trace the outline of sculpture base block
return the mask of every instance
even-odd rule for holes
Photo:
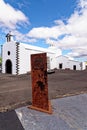
[[[52,114],[52,112],[51,103],[49,101],[49,110],[47,110],[33,106],[29,106],[28,108],[42,112],[50,114]]]

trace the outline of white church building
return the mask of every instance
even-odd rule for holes
[[[8,73],[16,75],[16,74],[18,75],[19,74],[23,74],[31,71],[31,54],[46,53],[47,53],[47,66],[48,68],[46,69],[66,69],[77,70],[81,70],[85,69],[85,67],[83,63],[78,61],[72,60],[65,56],[63,56],[61,50],[54,46],[51,46],[47,48],[43,48],[35,46],[34,46],[27,44],[17,42],[13,40],[13,37],[9,32],[6,36],[6,43],[3,44],[2,53],[2,73]]]

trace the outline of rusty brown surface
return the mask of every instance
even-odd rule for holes
[[[49,107],[48,94],[48,86],[47,71],[47,60],[46,53],[43,53],[39,54],[35,54],[31,55],[31,67],[32,65],[31,69],[32,85],[32,106],[38,108],[43,109],[47,111],[49,111]]]

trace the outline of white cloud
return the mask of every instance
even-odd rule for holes
[[[66,25],[62,20],[58,20],[60,19],[54,21],[54,26],[50,27],[43,27],[45,26],[34,28],[27,33],[28,34],[23,34],[15,30],[21,26],[17,26],[22,24],[29,23],[29,22],[28,18],[19,10],[14,9],[11,5],[5,3],[4,0],[0,0],[0,27],[6,27],[11,29],[14,30],[14,33],[16,37],[16,40],[24,42],[37,42],[35,41],[39,39],[43,39],[45,40],[47,44],[53,44],[57,46],[62,49],[72,49],[72,52],[71,52],[66,55],[76,57],[86,56],[87,54],[87,0],[78,0],[78,1],[77,10],[76,8],[74,12],[66,21]]]
[[[30,43],[28,42],[32,43],[36,42],[36,39],[32,38],[30,38],[25,34],[23,34],[18,31],[14,30],[14,35],[13,33],[14,39],[15,40],[16,38],[16,41],[21,42],[25,42]]]
[[[38,39],[42,39],[53,38],[57,39],[58,35],[61,35],[61,32],[59,28],[61,28],[62,31],[62,28],[57,26],[55,26],[50,28],[49,27],[45,27],[33,28],[28,34],[29,37],[33,37]]]
[[[28,24],[29,23],[28,18],[23,14],[25,13],[23,13],[19,10],[17,10],[7,3],[4,2],[4,0],[0,0],[0,27],[6,27],[12,29],[17,29],[15,28],[20,27],[18,26],[26,23]]]
[[[66,25],[62,20],[56,20],[54,21],[55,25],[56,26],[48,27],[43,27],[33,28],[28,34],[29,37],[33,37],[37,39],[43,39],[45,40],[47,44],[54,44],[61,48],[62,49],[72,49],[72,52],[68,54],[73,56],[75,56],[73,57],[77,56],[79,57],[87,55],[87,0],[78,0],[77,10],[76,8],[74,12],[66,21]],[[83,49],[78,49],[81,48]]]
[[[87,0],[80,0],[79,4],[78,2],[79,7],[83,9],[86,8],[87,8]]]
[[[70,34],[75,36],[79,36],[84,37],[82,36],[87,36],[87,29],[86,31],[87,25],[87,9],[83,9],[85,10],[81,13],[83,14],[78,14],[80,13],[76,12],[69,18],[68,23],[66,26],[67,29]]]
[[[73,52],[69,52],[68,55],[68,56],[77,58],[82,57],[86,57],[87,59],[87,50],[84,49],[86,48],[81,49],[83,48],[78,48],[73,50],[71,51]]]

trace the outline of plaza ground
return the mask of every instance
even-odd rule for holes
[[[32,93],[31,76],[30,74],[18,75],[18,76],[6,74],[0,74],[0,112],[6,111],[18,108],[32,103]],[[52,99],[65,97],[74,95],[87,93],[87,70],[83,71],[79,71],[63,70],[56,70],[55,73],[49,74],[48,75],[48,83],[49,93],[49,97],[50,101]]]

